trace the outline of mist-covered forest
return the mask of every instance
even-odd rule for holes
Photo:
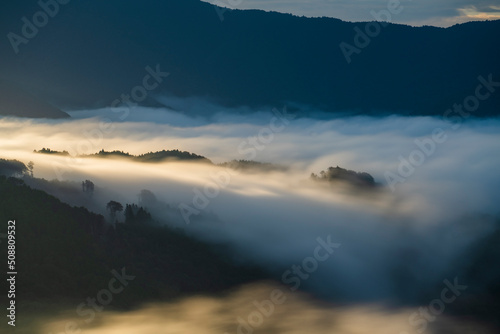
[[[201,214],[191,225],[179,224],[176,205],[160,200],[151,190],[143,189],[137,193],[137,202],[123,203],[108,199],[113,194],[112,189],[105,189],[90,180],[76,182],[40,179],[33,175],[37,165],[32,162],[26,164],[17,160],[0,159],[0,220],[7,220],[16,217],[19,271],[27,271],[17,281],[19,308],[43,313],[47,304],[53,313],[84,299],[107,285],[111,272],[122,269],[132,282],[125,293],[116,295],[111,309],[132,311],[147,303],[174,300],[200,294],[213,296],[245,284],[267,281],[292,289],[297,287],[280,277],[280,268],[270,267],[250,256],[245,248],[237,247],[226,239],[202,235],[208,233],[221,233],[227,223],[209,212]],[[489,230],[462,250],[466,257],[457,256],[444,272],[467,282],[468,295],[447,309],[447,314],[460,317],[465,316],[480,322],[497,323],[500,292],[500,271],[496,265],[500,250],[500,221],[491,216],[475,213],[454,222],[464,233],[480,224]],[[335,166],[303,179],[302,183],[319,184],[319,191],[330,192],[349,187],[357,196],[383,190],[369,173],[349,170]],[[392,263],[391,283],[398,293],[398,298],[390,301],[388,305],[417,305],[441,290],[438,282],[426,287],[424,295],[417,295],[403,285],[416,274],[412,261],[418,261],[419,255],[407,248],[399,255],[401,262]],[[278,170],[286,174],[287,170],[267,163],[234,160],[214,167],[223,169],[239,167],[237,171],[252,174],[259,170],[261,174]],[[131,159],[136,163],[158,163],[154,160],[144,161],[126,153],[114,151],[89,156],[110,159],[118,157]],[[352,300],[352,296],[347,299],[338,291],[332,290],[333,294],[326,299],[331,303]],[[194,155],[204,165],[209,159],[182,151],[178,158],[191,160]],[[35,326],[40,317],[21,316],[19,320]],[[314,294],[320,292],[307,284],[299,286],[301,290]],[[92,308],[83,306],[77,312],[80,316]],[[49,149],[42,149],[47,154],[61,154]],[[95,207],[99,213],[91,212]]]
[[[500,0],[341,1],[307,0],[115,0],[99,1],[35,0],[3,2],[0,9],[0,176],[0,258],[5,272],[0,284],[1,334],[182,334],[186,333],[223,334],[365,334],[496,334],[500,332],[500,119]]]

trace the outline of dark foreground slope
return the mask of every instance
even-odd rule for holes
[[[380,28],[380,32],[358,46],[359,52],[352,54],[349,64],[339,46],[343,42],[355,46],[356,27],[364,31],[366,23],[351,23],[329,18],[309,18],[259,11],[225,11],[223,22],[212,5],[196,0],[92,1],[73,1],[59,7],[57,14],[31,38],[16,47],[5,37],[9,32],[22,36],[22,17],[32,18],[41,9],[36,2],[8,2],[0,12],[1,53],[0,73],[9,80],[61,107],[85,108],[109,105],[124,94],[130,95],[134,87],[142,85],[149,65],[154,71],[169,72],[141,103],[151,105],[155,94],[168,93],[173,95],[210,97],[226,105],[277,106],[290,101],[322,108],[328,112],[347,111],[369,114],[389,113],[441,115],[455,103],[462,103],[465,97],[474,94],[480,74],[486,78],[490,73],[494,81],[500,81],[500,44],[496,42],[500,33],[500,21],[466,23],[448,28],[418,27],[390,24]],[[496,93],[481,103],[475,114],[479,116],[499,115],[500,94]]]
[[[213,248],[168,228],[120,224],[115,228],[107,228],[103,216],[95,214],[84,208],[71,207],[52,196],[26,186],[22,180],[0,176],[0,217],[2,238],[1,257],[7,259],[6,246],[7,221],[15,219],[16,231],[16,268],[19,273],[16,284],[17,291],[16,300],[20,305],[36,301],[63,303],[68,300],[85,301],[87,297],[94,296],[102,289],[108,286],[109,281],[114,277],[113,270],[120,273],[124,270],[126,274],[134,277],[123,292],[114,296],[112,307],[133,307],[143,302],[160,299],[165,300],[185,294],[198,292],[213,293],[263,276],[260,271],[246,267],[237,267]],[[6,291],[6,283],[2,283],[2,289]]]

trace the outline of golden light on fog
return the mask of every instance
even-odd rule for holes
[[[41,333],[59,333],[66,323],[75,321],[83,333],[90,334],[180,334],[189,333],[212,334],[248,334],[252,333],[295,334],[311,333],[318,334],[359,334],[416,333],[415,327],[410,324],[409,317],[418,308],[388,308],[373,304],[353,306],[342,306],[319,303],[304,293],[290,291],[287,287],[271,283],[261,282],[242,287],[224,296],[217,297],[195,296],[171,303],[151,304],[130,312],[121,312],[105,311],[98,314],[96,320],[87,324],[69,311],[66,316],[50,320],[40,328]],[[456,334],[467,333],[472,327],[484,334],[492,333],[477,323],[442,316],[428,326],[428,333],[439,333],[439,328],[444,327]],[[276,290],[282,291],[283,304],[266,304],[270,299],[270,293]]]

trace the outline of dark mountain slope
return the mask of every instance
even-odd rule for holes
[[[0,80],[0,116],[4,115],[21,117],[44,118],[65,118],[70,116],[68,114],[49,104],[43,100],[36,97],[24,91],[15,84],[4,82]]]
[[[60,301],[76,299],[79,303],[108,285],[113,270],[120,272],[125,266],[127,274],[137,277],[127,286],[126,292],[115,296],[113,307],[125,306],[132,307],[148,300],[176,297],[186,293],[219,291],[237,284],[263,277],[260,270],[231,264],[228,256],[223,256],[212,247],[188,237],[181,232],[164,227],[119,224],[114,228],[106,227],[103,216],[95,214],[82,207],[72,207],[40,190],[31,189],[20,179],[0,176],[0,187],[1,255],[7,259],[6,237],[8,220],[15,220],[16,256],[16,267],[20,274],[17,278],[17,300],[23,304],[39,300],[45,301],[56,300]],[[0,286],[8,291],[5,280]]]

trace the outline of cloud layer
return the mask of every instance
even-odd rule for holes
[[[105,202],[112,199],[128,203],[137,202],[137,195],[142,188],[152,191],[163,205],[151,209],[154,215],[211,241],[230,243],[244,258],[263,264],[280,276],[289,265],[298,264],[313,251],[318,237],[330,239],[343,247],[303,285],[326,296],[366,300],[412,299],[444,279],[463,250],[495,228],[491,219],[479,220],[474,215],[479,213],[497,217],[500,182],[498,174],[500,121],[496,120],[471,120],[454,130],[451,124],[438,119],[425,117],[412,118],[392,117],[381,118],[351,117],[323,121],[307,118],[279,118],[285,111],[260,110],[256,113],[227,114],[223,109],[215,116],[181,114],[168,109],[134,108],[122,122],[116,110],[80,111],[72,115],[82,118],[68,121],[47,121],[6,118],[0,120],[1,157],[35,161],[35,176],[80,182],[85,179],[92,179],[101,191],[99,198],[103,214]],[[291,166],[286,172],[244,174],[216,166],[182,163],[143,164],[129,161],[75,158],[36,154],[31,151],[43,147],[78,154],[94,153],[100,150],[121,150],[136,154],[165,149],[179,149],[205,155],[216,163],[233,159],[250,159]],[[385,184],[388,171],[398,176],[402,161],[414,161],[416,150],[424,157],[402,181],[373,194],[361,194],[343,187],[324,187],[309,181],[309,175],[335,165],[372,174],[378,182]],[[435,143],[431,154],[425,154],[415,141],[429,142],[435,129],[440,129],[443,142]],[[395,271],[405,272],[409,278],[406,287],[396,287]],[[201,224],[186,224],[186,214],[189,222],[201,216]]]
[[[267,283],[260,283],[243,287],[222,297],[195,296],[175,303],[148,305],[141,309],[125,313],[111,312],[107,311],[99,315],[99,325],[88,326],[72,312],[48,321],[41,327],[41,333],[56,332],[72,321],[87,334],[134,333],[150,334],[165,333],[191,333],[195,332],[204,334],[227,333],[259,333],[259,332],[296,334],[307,333],[323,334],[335,332],[340,334],[383,333],[415,333],[415,328],[408,322],[408,316],[416,310],[411,308],[396,310],[383,309],[372,305],[344,307],[320,304],[302,293],[283,293],[276,304],[269,304],[271,293],[283,287]],[[462,334],[477,331],[487,334],[492,333],[488,328],[473,321],[442,316],[427,326],[428,333],[440,333],[444,329],[447,333]]]

